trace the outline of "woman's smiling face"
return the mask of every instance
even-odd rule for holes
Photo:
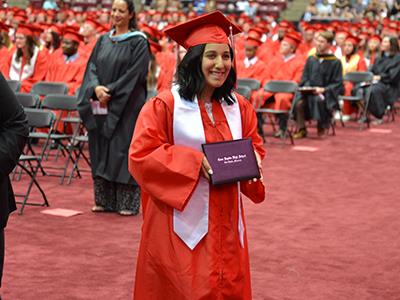
[[[229,46],[226,44],[207,44],[205,47],[202,59],[202,70],[205,80],[205,86],[213,88],[217,88],[222,86],[227,78],[231,69],[232,65],[232,60]]]

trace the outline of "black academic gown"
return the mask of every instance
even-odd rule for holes
[[[1,104],[0,111],[0,236],[0,287],[2,274],[4,253],[3,244],[3,229],[6,227],[8,219],[10,213],[16,210],[16,206],[13,192],[9,177],[17,162],[25,144],[28,134],[28,127],[27,120],[22,107],[18,102],[13,92],[9,87],[1,72],[0,75],[0,100]]]
[[[323,101],[319,96],[313,95],[301,94],[297,94],[295,98],[295,103],[301,99],[305,99],[305,116],[306,120],[311,119],[317,120],[322,128],[329,128],[332,110],[338,108],[338,96],[344,92],[344,87],[342,81],[342,63],[332,54],[328,54],[326,55],[317,55],[308,57],[304,68],[301,81],[299,86],[304,87],[324,87],[326,91],[325,91]]]
[[[101,177],[109,181],[127,184],[136,184],[128,170],[128,151],[136,120],[146,98],[146,80],[149,62],[149,52],[148,43],[145,37],[139,34],[119,42],[113,42],[107,33],[99,38],[88,62],[79,96],[78,110],[89,135],[89,148],[93,177]],[[108,104],[108,115],[93,115],[90,103],[91,99],[97,100],[94,90],[97,85],[104,85],[110,90],[111,98]]]
[[[400,95],[400,54],[396,54],[392,56],[382,56],[376,59],[371,69],[374,74],[381,76],[380,81],[376,83],[371,86],[371,92],[368,107],[369,112],[378,118],[382,118],[388,105],[393,105],[394,103]]]

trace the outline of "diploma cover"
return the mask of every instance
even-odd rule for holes
[[[241,139],[214,143],[202,144],[203,151],[213,171],[213,175],[210,175],[212,184],[215,185],[227,183],[231,183],[256,178],[261,178],[260,173],[251,139],[247,138],[248,139]]]

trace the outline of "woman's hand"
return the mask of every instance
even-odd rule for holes
[[[325,88],[321,87],[316,87],[315,90],[316,95],[317,94],[321,94],[325,93]]]
[[[262,161],[260,156],[257,151],[254,151],[256,157],[257,163],[260,173],[261,177],[258,179],[259,178],[254,178],[251,180],[249,180],[250,185],[253,182],[257,182],[259,180],[261,182],[263,182],[263,178],[262,165]]]
[[[111,98],[111,95],[108,93],[110,92],[108,88],[104,86],[98,85],[100,86],[96,86],[95,91],[95,93],[97,97],[101,104],[106,105]]]
[[[204,155],[201,168],[201,175],[207,179],[209,182],[210,180],[210,175],[214,174],[213,173],[212,169],[206,157]]]
[[[380,81],[381,77],[380,75],[374,75],[373,77],[373,81],[378,82],[376,81]]]

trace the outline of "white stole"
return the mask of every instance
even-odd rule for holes
[[[10,71],[9,75],[10,79],[14,80],[23,81],[27,79],[33,75],[39,51],[39,48],[35,46],[34,48],[34,52],[29,64],[26,62],[22,67],[22,62],[23,58],[21,56],[19,62],[16,61],[16,56],[17,52],[16,50],[12,56]],[[21,72],[21,68],[23,68],[22,70]]]
[[[173,221],[173,227],[175,232],[192,251],[196,246],[208,232],[209,205],[210,185],[206,179],[200,176],[199,181],[192,195],[183,211],[174,210]],[[171,90],[174,98],[173,128],[174,144],[186,146],[202,152],[201,145],[205,143],[205,135],[202,121],[200,108],[196,96],[193,102],[182,99],[179,94],[177,86],[173,86]],[[242,124],[239,104],[236,98],[236,102],[232,105],[228,105],[223,101],[222,107],[230,129],[233,139],[242,139]],[[240,184],[238,181],[238,230],[241,246],[244,247],[244,228],[241,211]]]

